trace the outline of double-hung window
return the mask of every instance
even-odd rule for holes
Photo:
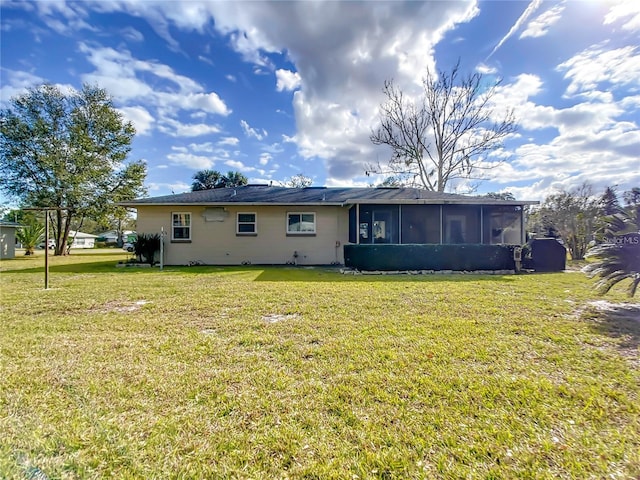
[[[187,241],[191,240],[191,213],[187,212],[172,212],[172,222],[171,239],[177,241]]]
[[[257,217],[256,213],[239,212],[237,215],[237,226],[236,231],[237,235],[257,235]]]
[[[314,235],[316,232],[316,214],[313,212],[291,212],[287,214],[287,235]]]

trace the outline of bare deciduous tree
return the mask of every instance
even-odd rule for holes
[[[476,73],[463,77],[459,73],[459,61],[450,72],[441,71],[436,75],[429,70],[423,80],[423,92],[416,101],[410,98],[390,80],[385,82],[383,91],[387,99],[380,107],[380,126],[372,132],[370,139],[376,145],[388,145],[393,150],[388,165],[370,165],[366,174],[383,174],[393,179],[395,183],[422,188],[432,191],[444,192],[448,184],[457,179],[483,179],[482,170],[492,167],[482,163],[484,154],[502,146],[506,137],[515,131],[517,127],[513,110],[509,110],[500,115],[495,111],[492,101],[496,94],[500,81],[488,85],[482,74]]]

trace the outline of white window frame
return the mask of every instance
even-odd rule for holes
[[[286,235],[315,235],[317,230],[317,217],[315,212],[287,212],[286,219]],[[290,217],[293,215],[300,215],[300,224],[303,224],[303,215],[313,215],[313,230],[297,231],[292,231],[289,229],[290,225]]]
[[[171,240],[179,242],[182,241],[190,241],[192,236],[191,237],[192,221],[192,216],[191,212],[180,211],[182,212],[171,212]],[[180,225],[175,225],[175,216],[185,216],[188,215],[188,224]],[[188,233],[188,237],[175,237],[175,228],[186,228]]]
[[[236,221],[236,235],[257,235],[257,212],[237,212]],[[254,228],[252,232],[241,232],[239,228],[241,224],[244,225],[253,225]],[[253,222],[240,222],[240,215],[253,215],[254,219]]]

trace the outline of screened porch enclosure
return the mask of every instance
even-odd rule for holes
[[[351,207],[349,213],[349,241],[353,244],[471,244],[498,245],[520,245],[524,243],[523,219],[523,206],[487,205],[453,205],[407,204],[394,205],[382,204],[358,204]]]

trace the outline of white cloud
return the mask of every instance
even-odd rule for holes
[[[129,41],[136,42],[144,42],[144,37],[142,33],[134,28],[129,26],[127,26],[121,30],[121,36]]]
[[[166,100],[168,104],[171,104],[183,110],[198,110],[212,114],[217,114],[225,116],[229,115],[231,112],[216,93],[213,92],[209,93],[190,93],[183,95],[179,95],[159,93],[158,96],[159,100]]]
[[[62,18],[77,20],[74,27],[83,29],[84,7],[104,11],[125,10],[148,21],[174,50],[180,47],[171,36],[172,28],[204,33],[213,28],[227,37],[238,53],[253,63],[256,74],[275,74],[277,91],[292,91],[297,131],[290,136],[282,135],[282,143],[295,143],[304,161],[324,161],[328,174],[325,184],[363,186],[369,182],[363,176],[365,162],[388,159],[388,150],[373,147],[368,139],[371,127],[375,126],[383,81],[392,78],[409,93],[428,67],[435,67],[433,52],[438,42],[458,23],[467,21],[479,12],[475,2],[445,2],[165,2],[122,0],[71,5]],[[579,182],[591,175],[602,175],[602,181],[613,182],[625,178],[638,184],[637,152],[640,148],[637,122],[640,94],[640,64],[637,41],[628,47],[612,41],[588,48],[557,66],[567,85],[566,95],[573,98],[562,108],[539,102],[550,102],[556,83],[544,84],[545,72],[531,68],[504,83],[494,101],[497,110],[514,106],[522,127],[517,142],[487,159],[517,157],[495,169],[500,186],[531,199],[535,192]],[[231,111],[217,93],[206,91],[201,84],[154,60],[135,58],[130,52],[81,43],[80,50],[96,68],[82,80],[95,81],[114,93],[131,115],[145,111],[151,116],[141,130],[157,128],[170,135],[207,135],[219,133],[223,128],[208,121],[211,116],[228,116]],[[219,163],[246,169],[240,153],[215,148],[240,145],[237,137],[227,136],[211,143],[205,142],[174,150],[170,159],[173,163],[201,169]],[[571,4],[565,3],[553,6],[531,21],[542,2],[535,0],[521,8],[525,11],[494,48],[494,52],[521,29],[520,38],[543,36]],[[639,1],[612,5],[603,22],[628,32],[640,29]],[[267,136],[266,130],[252,127],[245,121],[240,122],[245,136],[261,141]],[[277,70],[268,59],[270,53],[284,56],[293,67]],[[258,163],[273,166],[278,154],[264,147]],[[492,76],[497,70],[481,63],[475,70]],[[547,141],[524,140],[543,130]],[[40,5],[42,15],[55,16],[44,11],[63,7]],[[227,74],[227,81],[234,82],[245,78]],[[182,123],[186,115],[195,123]],[[3,81],[2,99],[7,89]],[[534,185],[527,190],[524,182]]]
[[[7,102],[12,98],[22,94],[29,88],[45,83],[44,79],[28,72],[11,70],[0,67],[0,75],[3,80],[0,89],[0,102],[3,104]]]
[[[268,134],[266,130],[262,129],[255,129],[249,126],[249,124],[244,120],[240,120],[240,124],[246,136],[250,138],[253,137],[260,141],[264,139]]]
[[[629,46],[608,50],[604,44],[593,46],[579,53],[570,59],[557,66],[557,70],[565,72],[564,78],[571,80],[566,92],[567,96],[590,92],[596,89],[601,84],[605,83],[614,88],[621,86],[630,86],[640,92],[640,57],[638,53],[639,47]]]
[[[277,154],[281,153],[285,150],[284,149],[281,144],[276,142],[272,144],[263,146],[262,149],[265,153],[266,152],[273,154]]]
[[[494,74],[498,72],[497,68],[489,66],[484,63],[481,63],[476,66],[476,71],[484,75]]]
[[[606,25],[615,23],[619,20],[623,19],[622,30],[636,31],[640,30],[640,4],[635,0],[629,0],[613,4],[606,16],[603,23]]]
[[[123,115],[125,119],[132,122],[136,130],[136,134],[145,135],[149,134],[155,121],[154,117],[144,108],[139,106],[134,106],[132,107],[122,107],[118,109]]]
[[[222,146],[223,145],[235,146],[239,144],[239,139],[235,137],[223,137],[217,144]]]
[[[517,32],[520,28],[528,19],[540,6],[542,4],[542,0],[532,0],[525,10],[517,20],[506,35],[498,42],[487,58],[490,58],[511,36]]]
[[[199,144],[193,143],[189,144],[189,147],[191,151],[198,152],[203,152],[210,153],[214,151],[213,144],[210,142],[207,142]]]
[[[123,108],[144,108],[147,112],[156,110],[155,118],[162,119],[154,124],[163,132],[173,136],[196,136],[219,132],[219,127],[205,123],[187,124],[180,122],[177,118],[182,111],[194,118],[204,118],[208,115],[228,116],[231,112],[216,92],[205,92],[202,86],[188,77],[178,74],[170,67],[155,61],[145,61],[134,58],[129,51],[96,46],[81,42],[78,50],[86,56],[88,61],[95,67],[95,71],[81,76],[84,82],[98,84],[109,92],[120,103],[124,104]],[[143,124],[142,131],[147,132],[146,128],[152,128],[152,123]],[[148,79],[153,78],[153,84]]]
[[[534,38],[546,35],[550,27],[556,23],[560,19],[565,8],[563,4],[556,5],[540,15],[529,23],[527,27],[522,33],[519,38],[523,38],[530,37]]]
[[[259,161],[260,165],[267,165],[272,159],[273,158],[272,155],[266,152],[264,152],[260,154]]]
[[[184,166],[195,170],[210,169],[214,164],[211,158],[204,156],[196,155],[189,153],[183,153],[179,152],[177,153],[172,153],[167,155],[167,159],[174,165]]]
[[[147,61],[135,59],[128,50],[122,50],[116,51],[115,49],[81,42],[78,47],[79,51],[87,56],[87,60],[96,67],[96,71],[93,75],[118,79],[125,78],[142,82],[137,75],[148,74],[166,82],[165,90],[186,94],[202,91],[202,87],[196,82],[189,78],[174,72],[171,67],[154,61]]]
[[[227,166],[234,169],[239,171],[242,170],[244,171],[249,170],[253,170],[252,168],[245,166],[242,162],[235,160],[228,160],[224,162],[226,166]]]
[[[201,61],[212,66],[214,66],[215,65],[213,61],[209,58],[203,55],[199,55],[197,58]]]
[[[285,54],[295,67],[295,73],[276,72],[277,88],[284,90],[300,88],[294,106],[299,131],[288,139],[297,141],[301,153],[307,158],[318,157],[325,159],[331,176],[342,178],[361,175],[372,151],[368,137],[381,97],[383,81],[391,77],[411,89],[428,67],[434,68],[433,52],[435,45],[459,23],[468,21],[480,12],[475,2],[201,2],[118,1],[90,3],[90,8],[100,12],[124,11],[146,20],[171,49],[181,49],[171,34],[171,28],[204,33],[212,26],[221,34],[227,35],[233,48],[262,73],[274,73],[275,69],[267,57],[269,53]],[[85,53],[97,68],[86,80],[98,82],[119,95],[124,103],[141,105],[150,110],[152,104],[159,105],[156,118],[176,118],[179,108],[207,108],[212,113],[224,115],[225,111],[213,96],[208,102],[185,105],[184,100],[191,94],[206,94],[192,81],[152,61],[137,63],[126,50],[119,56],[114,52],[93,48],[97,53]],[[266,137],[267,131],[246,126],[245,134],[257,139]],[[162,89],[142,81],[153,75]],[[158,125],[166,129],[169,124],[158,120]],[[228,81],[237,81],[234,75],[227,75]]]
[[[158,129],[165,134],[176,137],[194,137],[217,133],[221,130],[215,125],[201,123],[197,124],[186,124],[170,118],[163,118],[158,124]]]
[[[209,6],[216,20],[215,28],[223,34],[234,34],[234,48],[247,59],[251,59],[260,67],[271,68],[263,57],[268,52],[286,52],[294,65],[302,87],[293,94],[297,128],[297,135],[288,138],[296,142],[304,158],[318,157],[324,159],[331,176],[342,178],[362,175],[372,149],[368,137],[381,97],[381,90],[384,80],[392,77],[401,83],[412,85],[424,72],[427,66],[435,66],[430,53],[437,42],[458,23],[467,21],[478,13],[475,3],[441,2],[374,3],[340,2],[300,2],[250,3],[214,2]],[[286,83],[284,71],[279,74],[281,89],[293,87],[294,83]]]
[[[501,87],[495,100],[497,105],[513,106],[520,121],[522,137],[527,138],[527,131],[545,130],[549,140],[545,143],[528,141],[513,148],[513,159],[490,171],[492,182],[512,192],[519,198],[542,200],[555,189],[561,188],[569,190],[588,180],[598,191],[609,185],[635,185],[640,183],[640,171],[637,167],[637,154],[640,150],[640,128],[636,123],[627,119],[628,112],[636,110],[640,104],[640,95],[615,96],[616,86],[625,85],[630,81],[635,59],[618,51],[610,51],[608,55],[600,48],[584,51],[563,65],[567,70],[572,92],[580,92],[580,101],[564,108],[537,104],[531,99],[545,93],[546,89],[540,77],[533,75],[519,75],[513,83]],[[619,67],[626,61],[631,65],[612,72],[605,58]],[[604,92],[596,89],[599,84],[613,85],[613,91]],[[524,182],[533,186],[523,187]]]
[[[183,193],[187,191],[190,191],[191,187],[190,185],[183,182],[178,181],[178,182],[171,183],[151,182],[147,184],[149,191],[171,190],[172,194],[176,194]]]
[[[301,83],[300,75],[296,72],[292,72],[287,70],[279,69],[275,71],[277,80],[276,89],[280,92],[284,90],[291,91],[299,87]]]
[[[70,35],[74,32],[80,30],[90,30],[95,31],[96,29],[86,21],[88,14],[82,3],[54,2],[35,2],[36,8],[41,19],[49,28],[62,35]]]

